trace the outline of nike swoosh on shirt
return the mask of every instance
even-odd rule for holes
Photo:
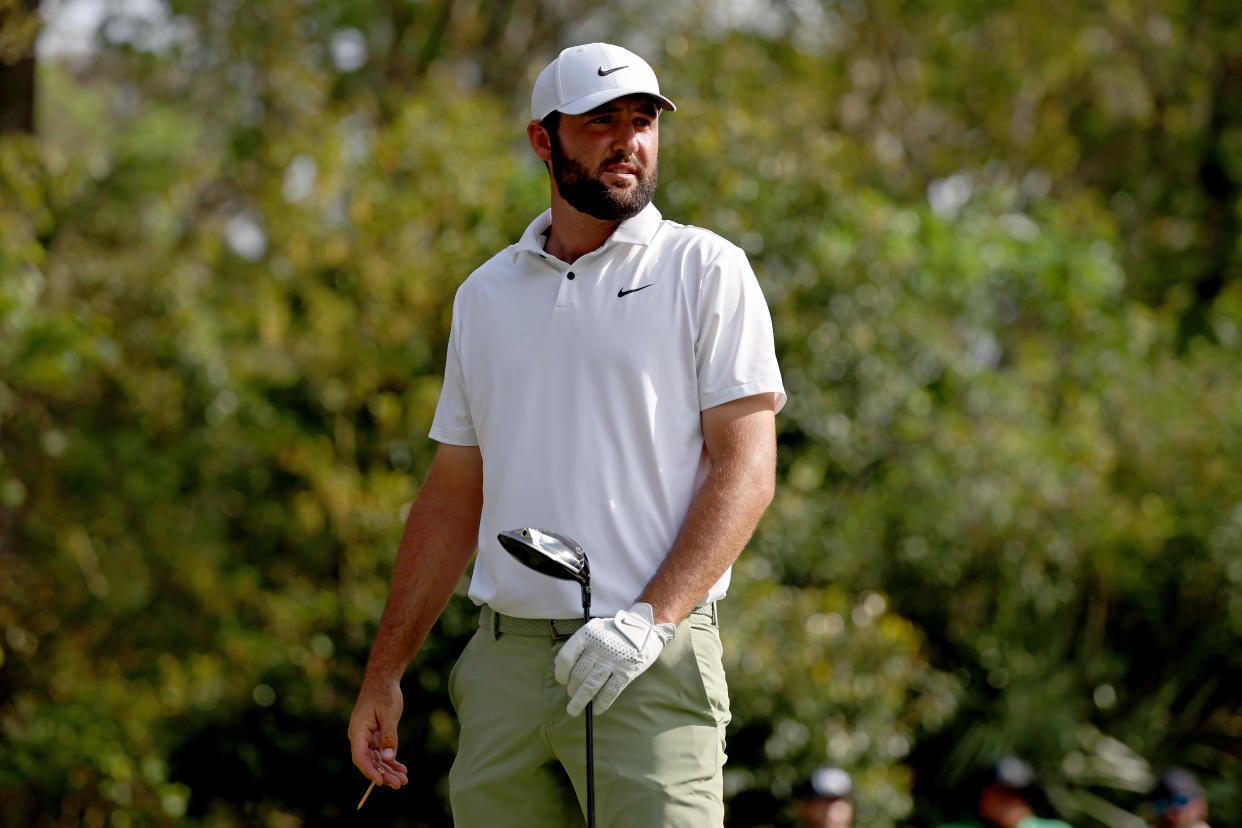
[[[598,75],[603,77],[628,67],[624,65],[605,70],[603,67],[599,67],[597,70]]]
[[[644,289],[653,285],[650,283],[634,289],[620,289],[617,294],[617,298],[621,298],[627,295]]]

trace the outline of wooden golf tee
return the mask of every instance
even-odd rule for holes
[[[375,782],[371,782],[368,788],[364,794],[362,798],[358,804],[356,810],[360,810],[363,805],[371,792],[375,786]]]

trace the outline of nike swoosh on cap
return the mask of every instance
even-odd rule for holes
[[[597,70],[598,75],[602,77],[611,74],[627,67],[627,65],[624,65],[613,68],[606,70],[602,67],[599,67]]]

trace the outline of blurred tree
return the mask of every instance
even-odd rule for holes
[[[731,825],[789,825],[781,804],[795,780],[825,758],[852,767],[867,825],[928,824],[956,809],[956,786],[1000,751],[1021,751],[1040,769],[1056,807],[1075,824],[1124,825],[1152,766],[1177,761],[1199,769],[1222,825],[1238,821],[1242,510],[1236,457],[1242,454],[1242,288],[1237,277],[1240,22],[1230,4],[1034,4],[847,2],[828,4],[627,3],[581,12],[540,0],[203,4],[174,0],[146,20],[112,10],[93,53],[40,66],[37,133],[0,136],[0,740],[0,824],[316,824],[340,819],[365,788],[348,765],[343,728],[382,602],[404,510],[432,452],[424,433],[438,393],[452,291],[472,268],[513,239],[546,201],[545,176],[521,137],[533,73],[568,42],[618,40],[650,56],[680,110],[665,121],[659,206],[668,217],[716,229],[749,251],[773,310],[791,403],[781,416],[780,491],[723,605],[734,708],[728,779]],[[468,601],[456,600],[409,674],[402,751],[419,780],[406,794],[374,793],[366,807],[391,824],[448,825],[443,782],[456,737],[443,679],[474,619]]]
[[[34,128],[35,82],[35,63],[34,46],[39,28],[40,18],[37,12],[38,0],[0,0],[0,134],[16,131],[30,133]]]

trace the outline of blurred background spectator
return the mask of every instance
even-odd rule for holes
[[[849,828],[853,825],[854,807],[852,799],[853,787],[850,775],[842,769],[834,766],[821,766],[815,770],[795,792],[795,809],[799,824],[805,828]]]
[[[1070,828],[1064,821],[1037,817],[1034,812],[1041,798],[1031,766],[1019,757],[1008,756],[1000,759],[989,768],[983,780],[976,807],[978,820],[942,826],[942,828],[978,828],[983,825],[989,828]]]
[[[1206,799],[1194,775],[1184,768],[1174,767],[1161,774],[1149,796],[1148,808],[1153,824],[1162,828],[1208,828],[1206,821],[1208,806]]]

